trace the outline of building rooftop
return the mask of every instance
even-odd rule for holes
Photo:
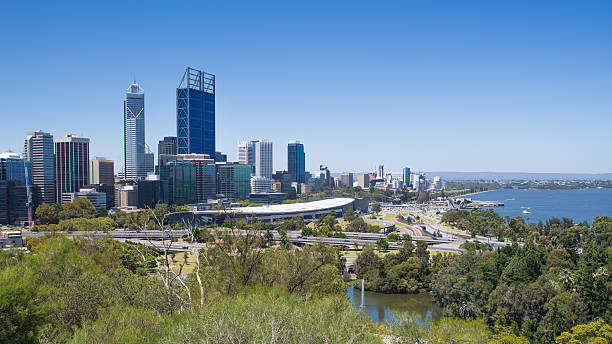
[[[333,198],[329,199],[315,201],[302,203],[285,204],[263,206],[261,207],[241,207],[228,209],[232,212],[250,215],[260,215],[272,213],[276,214],[283,213],[302,213],[318,211],[346,206],[354,202],[354,198]]]

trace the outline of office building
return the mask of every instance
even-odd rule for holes
[[[144,165],[145,177],[151,174],[154,174],[155,168],[155,157],[154,153],[145,153],[144,156]]]
[[[147,173],[152,171],[152,164],[147,164],[147,158],[145,154],[145,115],[144,92],[136,82],[135,80],[126,91],[124,102],[124,179],[141,179],[146,177]]]
[[[164,166],[160,166],[160,180],[168,182],[168,195],[169,203],[178,204],[188,204],[197,202],[196,177],[196,165],[190,161],[177,160],[168,162],[168,164]]]
[[[288,144],[288,171],[292,177],[292,181],[299,183],[303,183],[306,181],[305,170],[305,155],[304,148],[303,144],[298,141],[293,141]]]
[[[114,164],[113,160],[109,160],[103,157],[95,157],[89,160],[89,184],[95,184],[114,185]]]
[[[362,188],[365,189],[365,188],[369,188],[370,184],[369,186],[370,175],[368,174],[359,173],[357,177],[357,185]]]
[[[247,200],[251,191],[251,186],[250,182],[251,178],[251,166],[242,164],[234,163],[220,162],[216,164],[217,170],[217,196],[230,199],[243,200]]]
[[[115,195],[116,189],[114,183],[114,177],[113,179],[113,184],[110,185],[106,184],[89,184],[83,187],[81,190],[86,189],[92,189],[96,191],[96,192],[100,192],[106,194],[106,209],[110,209],[115,207],[116,201],[116,193]]]
[[[269,178],[264,177],[260,176],[253,176],[250,181],[251,185],[251,194],[258,193],[264,193],[271,192],[271,186],[272,180]]]
[[[273,192],[265,192],[263,193],[252,193],[249,197],[249,201],[254,204],[266,205],[275,204],[279,204],[283,201],[287,199],[287,194],[283,193]]]
[[[334,184],[332,177],[331,179],[331,174],[327,166],[325,165],[320,165],[318,173],[320,178],[322,179],[322,184],[328,186],[332,186],[333,188]]]
[[[138,189],[137,185],[123,185],[118,188],[118,200],[117,204],[119,208],[134,208],[138,207]]]
[[[180,84],[176,91],[177,99],[177,132],[178,154],[207,154],[211,159],[215,159],[215,75],[190,68],[187,68],[184,74]]]
[[[55,170],[57,201],[59,204],[63,193],[77,192],[84,186],[88,184],[89,172],[89,139],[68,134],[65,138],[54,138],[55,152]]]
[[[177,138],[173,136],[167,136],[158,142],[158,165],[161,165],[161,156],[164,155],[176,155],[178,154],[177,147]]]
[[[272,177],[273,181],[280,183],[278,190],[272,190],[279,192],[286,193],[290,199],[294,199],[296,196],[297,190],[293,188],[293,177],[288,171],[280,170],[274,173]]]
[[[216,152],[215,155],[215,162],[227,162],[227,155],[221,152]]]
[[[20,225],[28,223],[28,198],[26,185],[17,180],[0,180],[0,224],[9,225]],[[39,188],[36,186],[30,186],[30,192],[32,196],[32,209],[35,209],[40,203],[40,197]]]
[[[402,171],[402,178],[403,186],[406,187],[410,187],[410,181],[411,172],[410,168],[406,167],[404,167]]]
[[[20,157],[19,154],[10,151],[0,154],[0,180],[16,180],[22,183],[22,184],[26,184],[26,165],[27,163],[25,159]]]
[[[251,141],[252,147],[252,162],[254,167],[253,171],[253,175],[263,177],[270,179],[272,178],[273,168],[273,145],[271,141],[265,140],[260,140],[256,141]]]
[[[242,141],[244,142],[239,142],[237,146],[237,159],[239,164],[247,165],[251,165],[253,164],[252,155],[252,146],[251,142],[250,142]]]
[[[183,161],[192,163],[196,168],[196,186],[197,202],[206,202],[210,199],[215,199],[217,191],[216,176],[216,166],[215,161],[206,154],[180,154],[179,156]]]
[[[88,199],[96,209],[100,208],[102,209],[106,209],[107,201],[106,197],[106,193],[102,192],[98,192],[95,188],[82,188],[77,192],[63,193],[62,196],[61,203],[63,204],[74,201],[74,199],[78,197],[82,197]]]
[[[385,177],[384,172],[384,164],[383,166],[382,164],[377,166],[377,172],[376,177],[380,179]]]
[[[52,204],[56,202],[55,173],[54,146],[52,135],[39,130],[27,134],[24,145],[24,158],[27,160],[30,167],[30,177],[31,185],[37,186],[40,191],[40,199],[42,203]]]
[[[348,172],[343,172],[342,174],[341,172],[340,180],[343,187],[353,187],[353,174]]]
[[[138,180],[138,208],[143,209],[148,209],[146,208],[154,209],[156,204],[169,204],[168,195],[168,182],[161,180],[159,175],[150,175],[144,180]]]

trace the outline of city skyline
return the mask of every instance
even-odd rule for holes
[[[147,92],[147,120],[146,143],[155,151],[156,143],[165,136],[176,136],[176,89],[180,72],[188,65],[217,74],[216,119],[216,150],[228,154],[228,160],[236,161],[235,145],[244,137],[265,137],[274,143],[275,169],[285,169],[286,143],[298,138],[307,148],[306,171],[325,163],[333,171],[371,171],[373,164],[383,162],[388,170],[400,171],[405,164],[427,171],[486,171],[603,173],[612,171],[612,162],[598,157],[610,155],[612,140],[606,132],[611,122],[610,28],[604,17],[608,4],[526,4],[508,9],[486,3],[438,8],[430,4],[390,3],[367,11],[363,3],[347,9],[331,3],[323,15],[313,7],[294,4],[257,9],[249,6],[240,9],[208,4],[204,6],[217,15],[210,22],[187,25],[196,32],[208,32],[203,45],[184,52],[167,49],[176,38],[183,45],[186,38],[178,37],[175,19],[157,20],[180,9],[149,6],[146,10],[148,15],[141,26],[143,40],[135,50],[131,41],[119,35],[130,15],[113,23],[102,21],[106,9],[90,18],[71,14],[89,12],[86,4],[71,7],[70,20],[60,20],[69,13],[60,7],[32,13],[13,3],[10,11],[17,13],[1,24],[5,32],[12,32],[22,12],[36,16],[47,12],[54,22],[37,21],[52,28],[44,33],[34,25],[6,37],[6,62],[0,66],[5,82],[0,90],[0,111],[4,114],[6,133],[0,139],[1,150],[20,151],[23,134],[40,129],[59,137],[72,133],[92,139],[92,155],[106,156],[116,162],[116,173],[122,169],[121,110],[119,103],[125,86],[135,75]],[[28,101],[20,90],[31,84],[48,85],[35,102]],[[354,150],[333,149],[353,140],[356,133],[368,133],[369,140]],[[305,27],[311,27],[320,39],[313,41]],[[358,24],[365,20],[372,23],[365,32]],[[131,45],[117,56],[108,55],[118,49]],[[31,52],[35,45],[44,59]],[[346,14],[338,24],[335,19],[339,13]],[[76,25],[83,28],[78,34],[71,29]],[[37,68],[22,68],[33,62]],[[251,12],[257,13],[261,19],[253,19]],[[77,25],[86,18],[89,25]],[[87,121],[78,120],[87,112]],[[306,26],[314,20],[318,25]]]

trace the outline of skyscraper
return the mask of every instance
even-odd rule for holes
[[[292,181],[299,183],[305,182],[305,155],[304,148],[303,144],[298,141],[293,141],[288,144],[288,171],[292,177]]]
[[[406,167],[404,167],[402,171],[402,181],[404,185],[406,188],[410,186],[410,174],[411,176],[410,168]]]
[[[146,177],[148,170],[145,160],[145,119],[144,92],[136,82],[135,80],[126,91],[124,102],[124,163],[125,173],[124,177],[127,179],[138,179]]]
[[[385,177],[384,174],[384,164],[383,166],[382,164],[377,166],[377,173],[376,177],[380,179]]]
[[[254,175],[264,177],[270,179],[272,178],[273,170],[273,143],[267,140],[259,140],[253,143],[253,150],[254,162],[255,170]]]
[[[65,138],[54,138],[55,152],[55,174],[57,195],[56,196],[56,202],[61,203],[62,197],[62,193],[67,193],[78,192],[84,186],[88,184],[89,172],[89,139],[68,134]]]
[[[159,141],[158,146],[158,165],[161,165],[160,160],[161,162],[161,155],[174,155],[178,154],[177,147],[177,138],[173,136],[167,136],[163,138],[165,139]]]
[[[252,171],[251,172],[254,176],[255,172],[255,159],[254,148],[256,141],[242,141],[244,142],[239,142],[237,147],[238,151],[238,163],[240,164],[247,165],[251,166]]]
[[[40,201],[43,203],[52,204],[56,202],[55,173],[54,164],[54,144],[52,135],[38,130],[38,131],[27,134],[24,145],[24,158],[26,158],[30,166],[30,176],[31,184],[37,186],[40,191]]]
[[[185,72],[181,82],[176,91],[177,99],[177,132],[178,154],[208,154],[210,158],[214,160],[216,151],[215,150],[215,75],[196,70],[188,67]]]

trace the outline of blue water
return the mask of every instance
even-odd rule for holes
[[[501,189],[494,191],[467,196],[465,196],[474,200],[503,202],[506,206],[493,208],[499,215],[512,217],[519,216],[526,218],[530,222],[546,221],[552,217],[567,217],[573,219],[575,223],[586,221],[590,224],[596,216],[603,215],[612,216],[612,189],[553,190],[521,189]],[[531,214],[523,214],[524,210],[528,210]]]

